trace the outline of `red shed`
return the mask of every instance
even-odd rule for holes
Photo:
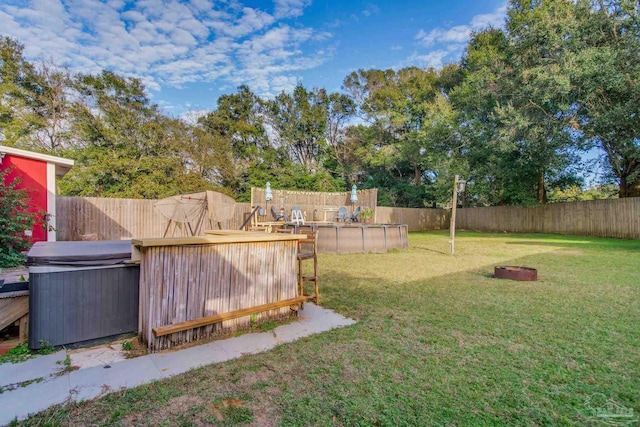
[[[73,160],[14,148],[0,145],[0,170],[14,167],[8,179],[20,176],[23,182],[18,187],[28,189],[33,208],[49,213],[48,231],[41,227],[36,226],[32,231],[33,241],[56,241],[55,231],[56,221],[56,179],[64,176],[74,164]]]

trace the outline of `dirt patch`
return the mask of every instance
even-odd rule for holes
[[[124,356],[128,359],[133,358],[139,357],[148,354],[148,350],[146,346],[139,341],[137,337],[133,337],[135,338],[123,341],[130,343],[127,345],[123,345],[122,348]],[[129,350],[125,348],[131,348]]]
[[[121,419],[122,425],[136,425],[140,424],[151,425],[158,425],[164,420],[168,418],[172,420],[175,416],[187,413],[192,407],[204,404],[202,399],[196,396],[187,395],[183,395],[171,399],[167,404],[152,411],[131,414]],[[199,425],[205,425],[200,423]]]
[[[202,399],[196,396],[183,395],[170,400],[164,409],[167,414],[175,415],[180,414],[187,412],[191,407],[199,405],[203,403]]]
[[[238,386],[242,388],[249,388],[259,383],[266,383],[274,377],[275,373],[274,369],[267,365],[264,365],[256,371],[251,371],[245,372],[238,383]]]
[[[223,399],[222,401],[214,404],[207,405],[207,411],[212,415],[218,420],[220,421],[224,420],[226,413],[237,408],[244,408],[245,404],[241,400],[235,399]]]

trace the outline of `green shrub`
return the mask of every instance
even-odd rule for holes
[[[32,228],[39,214],[38,212],[29,212],[29,195],[27,189],[19,189],[18,187],[22,180],[17,177],[10,180],[8,176],[12,168],[0,171],[0,268],[11,267],[19,265],[25,261],[24,251],[27,251],[31,247],[32,241],[31,237],[25,235],[24,231]]]

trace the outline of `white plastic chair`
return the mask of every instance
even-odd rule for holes
[[[294,207],[292,210],[291,215],[291,220],[294,224],[299,225],[304,225],[304,218],[302,210],[298,207]]]

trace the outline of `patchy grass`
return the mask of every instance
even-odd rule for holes
[[[448,255],[448,236],[444,233],[413,233],[409,250],[385,254],[320,255],[321,304],[358,320],[355,325],[282,345],[268,352],[194,370],[184,375],[106,396],[95,401],[56,407],[31,417],[25,425],[251,425],[260,426],[353,425],[363,426],[440,425],[595,425],[587,400],[594,396],[603,397],[640,413],[640,327],[640,241],[558,236],[458,233],[455,256]],[[538,268],[538,282],[516,282],[491,278],[496,265],[522,265]]]
[[[28,342],[25,341],[7,351],[8,352],[0,356],[0,364],[7,363],[20,363],[30,359],[38,355],[43,355],[50,354],[58,350],[45,341],[40,341],[41,348],[38,350],[31,350],[28,346]]]

